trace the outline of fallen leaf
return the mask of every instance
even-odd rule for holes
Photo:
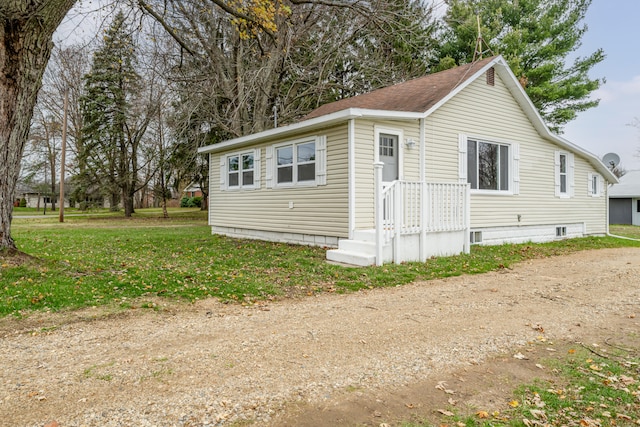
[[[519,360],[528,360],[528,358],[524,355],[522,353],[518,353],[514,355],[513,354],[513,358],[515,358]]]
[[[568,352],[568,354],[573,354],[577,351],[574,349],[569,349]]]
[[[478,411],[476,414],[478,418],[489,418],[489,413],[485,411]]]
[[[445,390],[446,386],[446,382],[444,381],[439,381],[435,387],[436,389],[441,390]]]
[[[410,409],[412,409],[416,407],[411,403],[407,403],[409,404],[405,404],[406,407]]]
[[[541,420],[546,420],[547,418],[546,412],[542,410],[531,409],[529,411],[534,418]]]
[[[540,369],[545,369],[545,368],[544,366],[540,364],[536,364],[535,366]]]
[[[513,400],[508,403],[511,407],[515,408],[519,406],[519,402],[517,400]]]
[[[624,375],[620,375],[620,378],[619,378],[622,383],[626,385],[634,384],[637,381],[632,377],[631,377]]]
[[[454,416],[455,414],[453,412],[441,409],[439,409],[438,412],[443,415],[446,416]]]
[[[450,397],[448,400],[448,403],[453,406],[457,405],[458,401]]]
[[[593,364],[591,366],[590,364],[590,369],[594,370],[595,371],[600,371],[603,369],[600,366]]]

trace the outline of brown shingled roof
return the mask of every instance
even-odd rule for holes
[[[427,111],[477,71],[496,57],[490,57],[471,64],[467,64],[443,71],[431,74],[364,94],[323,105],[306,115],[303,120],[315,118],[351,108],[412,112],[422,113]]]

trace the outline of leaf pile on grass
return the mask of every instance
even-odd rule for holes
[[[18,265],[3,264],[0,270],[0,315],[23,314],[31,310],[62,310],[116,303],[124,307],[140,305],[140,299],[158,297],[191,300],[213,297],[248,304],[276,298],[310,295],[320,292],[342,292],[405,284],[414,281],[485,272],[508,267],[521,260],[564,254],[584,249],[635,245],[639,243],[609,238],[590,238],[561,241],[539,245],[534,244],[474,247],[471,254],[442,258],[433,258],[424,263],[389,264],[381,267],[347,268],[326,263],[325,249],[251,240],[241,240],[212,235],[208,226],[202,225],[204,214],[188,214],[184,218],[162,221],[152,215],[130,220],[71,218],[63,224],[29,220],[14,224],[14,237],[21,250],[40,261]]]

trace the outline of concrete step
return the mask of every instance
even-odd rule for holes
[[[333,249],[326,252],[326,257],[328,261],[338,262],[340,263],[358,266],[369,266],[375,264],[375,255],[364,255],[361,253],[356,252],[352,252],[341,249]]]
[[[359,240],[353,240],[341,239],[338,244],[338,249],[348,252],[359,253],[365,255],[371,255],[375,256],[376,252],[376,246],[374,242]]]
[[[375,243],[376,238],[376,234],[375,229],[370,229],[368,230],[355,230],[353,234],[353,240],[357,240]]]

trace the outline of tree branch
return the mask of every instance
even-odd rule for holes
[[[142,0],[137,0],[138,4],[144,13],[151,15],[158,23],[160,23],[167,33],[185,50],[190,54],[195,56],[195,53],[177,33],[169,25],[164,18],[154,11],[151,7],[146,1]]]

